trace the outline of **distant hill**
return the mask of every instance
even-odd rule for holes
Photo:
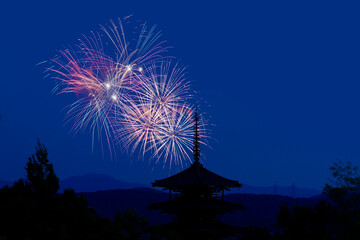
[[[92,192],[104,190],[119,189],[127,189],[143,187],[150,187],[150,184],[148,185],[136,183],[130,183],[121,181],[114,178],[110,176],[102,174],[88,174],[81,176],[74,176],[60,181],[60,192],[62,192],[66,189],[70,188],[75,190],[77,192]]]
[[[294,198],[285,196],[264,194],[230,194],[225,197],[226,201],[239,203],[244,204],[245,210],[239,212],[235,214],[227,214],[223,216],[224,222],[240,226],[257,225],[255,226],[274,228],[275,226],[277,214],[281,205],[287,204],[290,206],[298,205],[307,206],[315,206],[320,200],[324,200],[327,198],[323,195],[319,195],[309,198]]]
[[[117,212],[122,212],[126,209],[136,209],[140,214],[145,215],[152,225],[166,223],[171,221],[171,216],[157,211],[146,209],[152,203],[166,201],[168,198],[168,193],[160,190],[154,190],[142,184],[124,182],[108,176],[100,174],[87,174],[89,175],[71,177],[60,181],[61,192],[67,188],[71,188],[78,192],[82,192],[88,200],[89,204],[101,217],[108,217],[113,218]],[[286,187],[276,187],[277,196],[268,193],[274,193],[274,187],[257,187],[245,185],[243,187],[230,193],[225,196],[225,200],[243,204],[246,210],[238,211],[233,214],[225,214],[221,219],[226,223],[242,226],[254,225],[274,228],[279,207],[283,204],[287,204],[291,206],[296,204],[303,205],[314,205],[321,199],[326,198],[321,195],[314,195],[321,192],[316,190],[298,188]],[[12,185],[12,182],[0,180],[0,187],[7,185]],[[297,196],[314,196],[309,198],[300,198]],[[294,194],[297,198],[280,195],[290,195]]]
[[[160,202],[168,200],[168,193],[148,188],[127,189],[92,192],[90,193],[84,193],[85,197],[88,199],[89,207],[93,207],[100,217],[105,217],[114,218],[116,213],[124,211],[126,209],[135,209],[149,220],[151,225],[156,224],[162,224],[171,221],[171,217],[167,214],[152,210],[146,209],[150,204],[156,202]],[[222,217],[222,220],[227,223],[242,226],[255,225],[273,228],[276,222],[276,218],[279,208],[282,204],[287,204],[291,206],[296,204],[303,205],[310,205],[314,206],[320,199],[324,199],[324,197],[320,195],[312,198],[294,198],[276,195],[271,195],[241,194],[237,193],[226,195],[224,200],[244,204],[245,210],[239,211],[232,214],[227,214]]]
[[[107,190],[118,189],[125,189],[150,187],[150,182],[148,185],[144,184],[124,182],[116,179],[110,176],[102,174],[89,174],[81,176],[74,176],[60,181],[60,192],[67,188],[71,188],[78,192],[91,192]],[[268,194],[286,196],[298,198],[307,198],[321,194],[321,190],[287,186],[277,186],[276,188],[273,186],[253,186],[245,184],[239,189],[233,189],[230,193],[237,193],[260,194]]]
[[[60,181],[60,192],[62,192],[66,189],[72,188],[77,192],[92,192],[104,190],[121,189],[128,189],[146,187],[150,187],[150,183],[149,185],[138,183],[131,183],[118,180],[110,176],[103,174],[88,174],[80,176],[74,176],[61,180]],[[12,186],[13,182],[0,179],[0,188],[4,187],[5,185]]]
[[[239,190],[232,190],[232,192],[241,193],[262,194],[268,194],[286,196],[297,198],[307,198],[321,194],[321,191],[317,189],[313,189],[303,188],[294,186],[271,186],[273,187],[267,186],[253,186],[244,184]]]
[[[149,184],[133,183],[125,182],[104,174],[86,174],[88,175],[76,176],[70,177],[60,181],[60,192],[63,192],[63,190],[69,188],[73,189],[77,192],[91,192],[108,190],[121,189],[126,189],[139,188],[150,187],[150,182]],[[321,194],[321,190],[287,186],[277,186],[276,188],[273,186],[253,186],[245,184],[239,189],[233,189],[231,193],[258,194],[269,194],[276,195],[293,197],[298,198],[307,198]],[[12,186],[13,182],[8,181],[0,180],[0,188],[6,185]]]
[[[147,208],[151,203],[164,201],[168,200],[169,194],[162,191],[155,191],[149,188],[138,188],[136,189],[122,189],[114,190],[83,193],[88,201],[90,207],[94,208],[99,216],[104,217],[115,218],[116,213],[120,213],[127,209],[136,209],[139,214],[143,215],[153,224],[161,224],[169,222],[172,219],[169,215],[155,211],[147,209]]]

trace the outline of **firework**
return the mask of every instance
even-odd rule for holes
[[[53,60],[54,66],[48,69],[56,74],[58,93],[75,93],[79,100],[70,105],[67,116],[69,122],[73,123],[72,129],[76,132],[89,128],[93,136],[93,144],[96,134],[100,140],[105,135],[106,141],[110,148],[114,142],[120,143],[122,148],[132,153],[138,151],[143,156],[148,152],[158,163],[160,159],[164,159],[164,163],[180,165],[185,158],[191,161],[190,155],[192,144],[194,119],[193,118],[194,109],[188,104],[192,97],[190,93],[190,85],[184,76],[184,69],[177,64],[171,64],[170,57],[164,56],[167,51],[165,41],[161,41],[161,33],[157,31],[155,26],[149,27],[145,24],[136,27],[137,34],[135,42],[128,41],[123,24],[120,20],[116,23],[112,21],[109,26],[101,26],[102,33],[94,33],[89,37],[84,36],[75,50],[65,50],[60,52],[60,56]]]
[[[191,98],[189,82],[186,81],[184,75],[184,68],[179,67],[178,64],[172,66],[170,62],[163,62],[158,66],[154,65],[147,68],[145,68],[146,77],[141,89],[138,92],[138,96],[142,101],[155,107],[159,107],[163,111],[169,111],[175,108],[180,104],[185,104],[187,100]]]
[[[183,105],[171,109],[172,111],[165,112],[162,125],[160,125],[159,138],[154,156],[157,156],[157,159],[165,158],[164,165],[168,159],[170,168],[173,164],[182,166],[185,159],[191,162],[191,158],[188,153],[192,151],[193,144],[194,130],[194,109],[188,106]],[[201,133],[203,133],[205,129],[201,128]]]

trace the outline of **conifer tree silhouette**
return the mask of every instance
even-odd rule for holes
[[[36,193],[40,194],[44,194],[55,195],[59,188],[59,181],[58,177],[54,174],[53,164],[49,163],[48,154],[47,150],[43,144],[42,145],[38,139],[37,141],[36,152],[29,158],[25,168],[26,172],[26,176],[29,182],[31,189]]]

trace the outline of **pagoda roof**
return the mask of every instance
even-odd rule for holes
[[[242,185],[238,181],[230,180],[212,172],[205,168],[196,160],[190,167],[172,176],[160,180],[156,180],[152,184],[153,187],[161,187],[169,189],[177,189],[188,186],[197,185],[204,185],[216,188],[224,189],[236,187],[241,187]]]

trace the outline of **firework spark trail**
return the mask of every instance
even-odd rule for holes
[[[159,160],[163,156],[165,160],[164,165],[168,158],[170,167],[173,163],[182,165],[183,163],[179,157],[185,158],[191,162],[191,159],[188,152],[191,152],[193,140],[194,130],[193,113],[195,112],[189,107],[184,105],[172,109],[173,111],[169,112],[165,112],[164,121],[160,128],[158,146],[155,153],[158,157]]]
[[[59,66],[59,69],[50,69],[60,77],[54,77],[59,80],[61,85],[65,85],[59,93],[68,93],[72,92],[78,95],[84,95],[81,99],[72,104],[68,113],[71,119],[75,119],[75,124],[73,128],[76,132],[90,125],[93,133],[97,131],[99,137],[101,130],[105,130],[108,144],[112,135],[112,122],[110,121],[109,112],[116,112],[126,107],[127,95],[134,91],[132,88],[133,82],[137,79],[136,70],[141,72],[141,68],[133,69],[134,64],[129,64],[132,55],[136,54],[136,50],[128,56],[127,46],[118,41],[117,51],[118,49],[117,57],[113,60],[103,52],[103,46],[100,40],[100,35],[93,33],[92,37],[84,37],[85,40],[79,42],[78,51],[71,52],[67,50],[60,52],[62,56],[63,60],[56,59],[52,60]],[[113,32],[120,36],[115,27]],[[121,36],[126,36],[123,32]],[[140,55],[137,60],[141,59]]]
[[[191,98],[189,82],[185,81],[184,72],[185,69],[180,67],[176,64],[175,66],[171,66],[171,62],[161,62],[159,66],[153,65],[145,69],[146,75],[146,79],[143,83],[142,89],[138,91],[139,97],[148,103],[154,105],[154,108],[158,106],[164,111],[168,111],[176,107],[180,104],[184,104],[189,98]]]
[[[73,92],[82,97],[69,107],[68,118],[74,120],[73,130],[77,132],[82,129],[87,128],[89,125],[94,138],[95,132],[99,137],[104,130],[106,139],[109,146],[111,145],[112,129],[112,124],[109,120],[109,114],[113,107],[125,104],[121,101],[124,99],[123,94],[125,90],[129,89],[127,82],[126,76],[121,76],[121,71],[115,69],[116,64],[111,61],[101,53],[82,48],[85,57],[80,60],[76,60],[69,51],[62,51],[63,55],[67,61],[67,65],[57,62],[61,69],[59,70],[52,70],[60,76],[56,78],[66,86],[58,93],[68,93]]]
[[[126,112],[124,112],[121,118],[117,118],[118,122],[116,134],[117,134],[117,139],[124,144],[125,147],[131,149],[132,154],[139,147],[143,155],[147,152],[155,147],[158,140],[159,125],[163,122],[161,108],[156,108],[150,105],[142,104],[137,104],[134,102],[129,102],[129,106]]]
[[[57,88],[59,93],[74,93],[80,98],[70,106],[67,115],[67,122],[74,122],[72,129],[75,133],[90,127],[93,139],[93,145],[96,134],[100,140],[104,133],[109,150],[114,140],[122,145],[125,150],[129,150],[132,154],[137,150],[143,157],[149,152],[158,163],[160,158],[164,158],[164,166],[168,162],[171,168],[171,164],[182,165],[185,158],[191,162],[190,154],[192,146],[194,121],[193,117],[194,108],[187,103],[192,99],[190,92],[190,84],[185,78],[185,69],[176,64],[171,64],[170,57],[164,56],[168,48],[164,46],[165,42],[160,40],[162,34],[154,27],[148,27],[145,23],[141,27],[135,43],[128,42],[124,27],[119,19],[117,24],[111,20],[110,26],[100,26],[104,34],[94,33],[89,37],[84,36],[77,47],[76,51],[64,50],[60,52],[60,57],[55,58],[53,62],[57,67],[53,66],[47,69],[56,74],[55,78],[58,82]],[[205,137],[205,124],[201,124],[201,134]],[[106,46],[112,50],[107,51]]]
[[[171,67],[171,62],[162,62],[159,64],[144,68],[144,79],[143,84],[137,93],[133,103],[130,104],[131,108],[124,112],[119,124],[121,127],[117,127],[117,139],[124,143],[126,148],[132,145],[131,153],[139,147],[143,155],[149,151],[153,151],[153,157],[169,159],[170,165],[174,159],[178,164],[178,155],[190,159],[186,151],[191,149],[193,131],[190,126],[193,122],[191,109],[185,105],[185,100],[190,97],[189,83],[184,80],[184,69],[177,66]],[[165,144],[171,144],[172,148],[167,148]],[[187,116],[187,121],[181,121],[186,118]]]
[[[132,67],[145,65],[148,63],[155,62],[164,58],[162,54],[166,53],[168,48],[163,46],[166,41],[159,41],[161,36],[161,32],[156,30],[156,26],[152,26],[149,30],[147,25],[143,24],[136,43],[134,48],[132,49],[130,44],[127,42],[125,33],[123,25],[119,18],[117,25],[113,20],[110,27],[101,26],[101,28],[108,37],[110,41],[117,50],[117,59],[118,63],[124,65]]]

